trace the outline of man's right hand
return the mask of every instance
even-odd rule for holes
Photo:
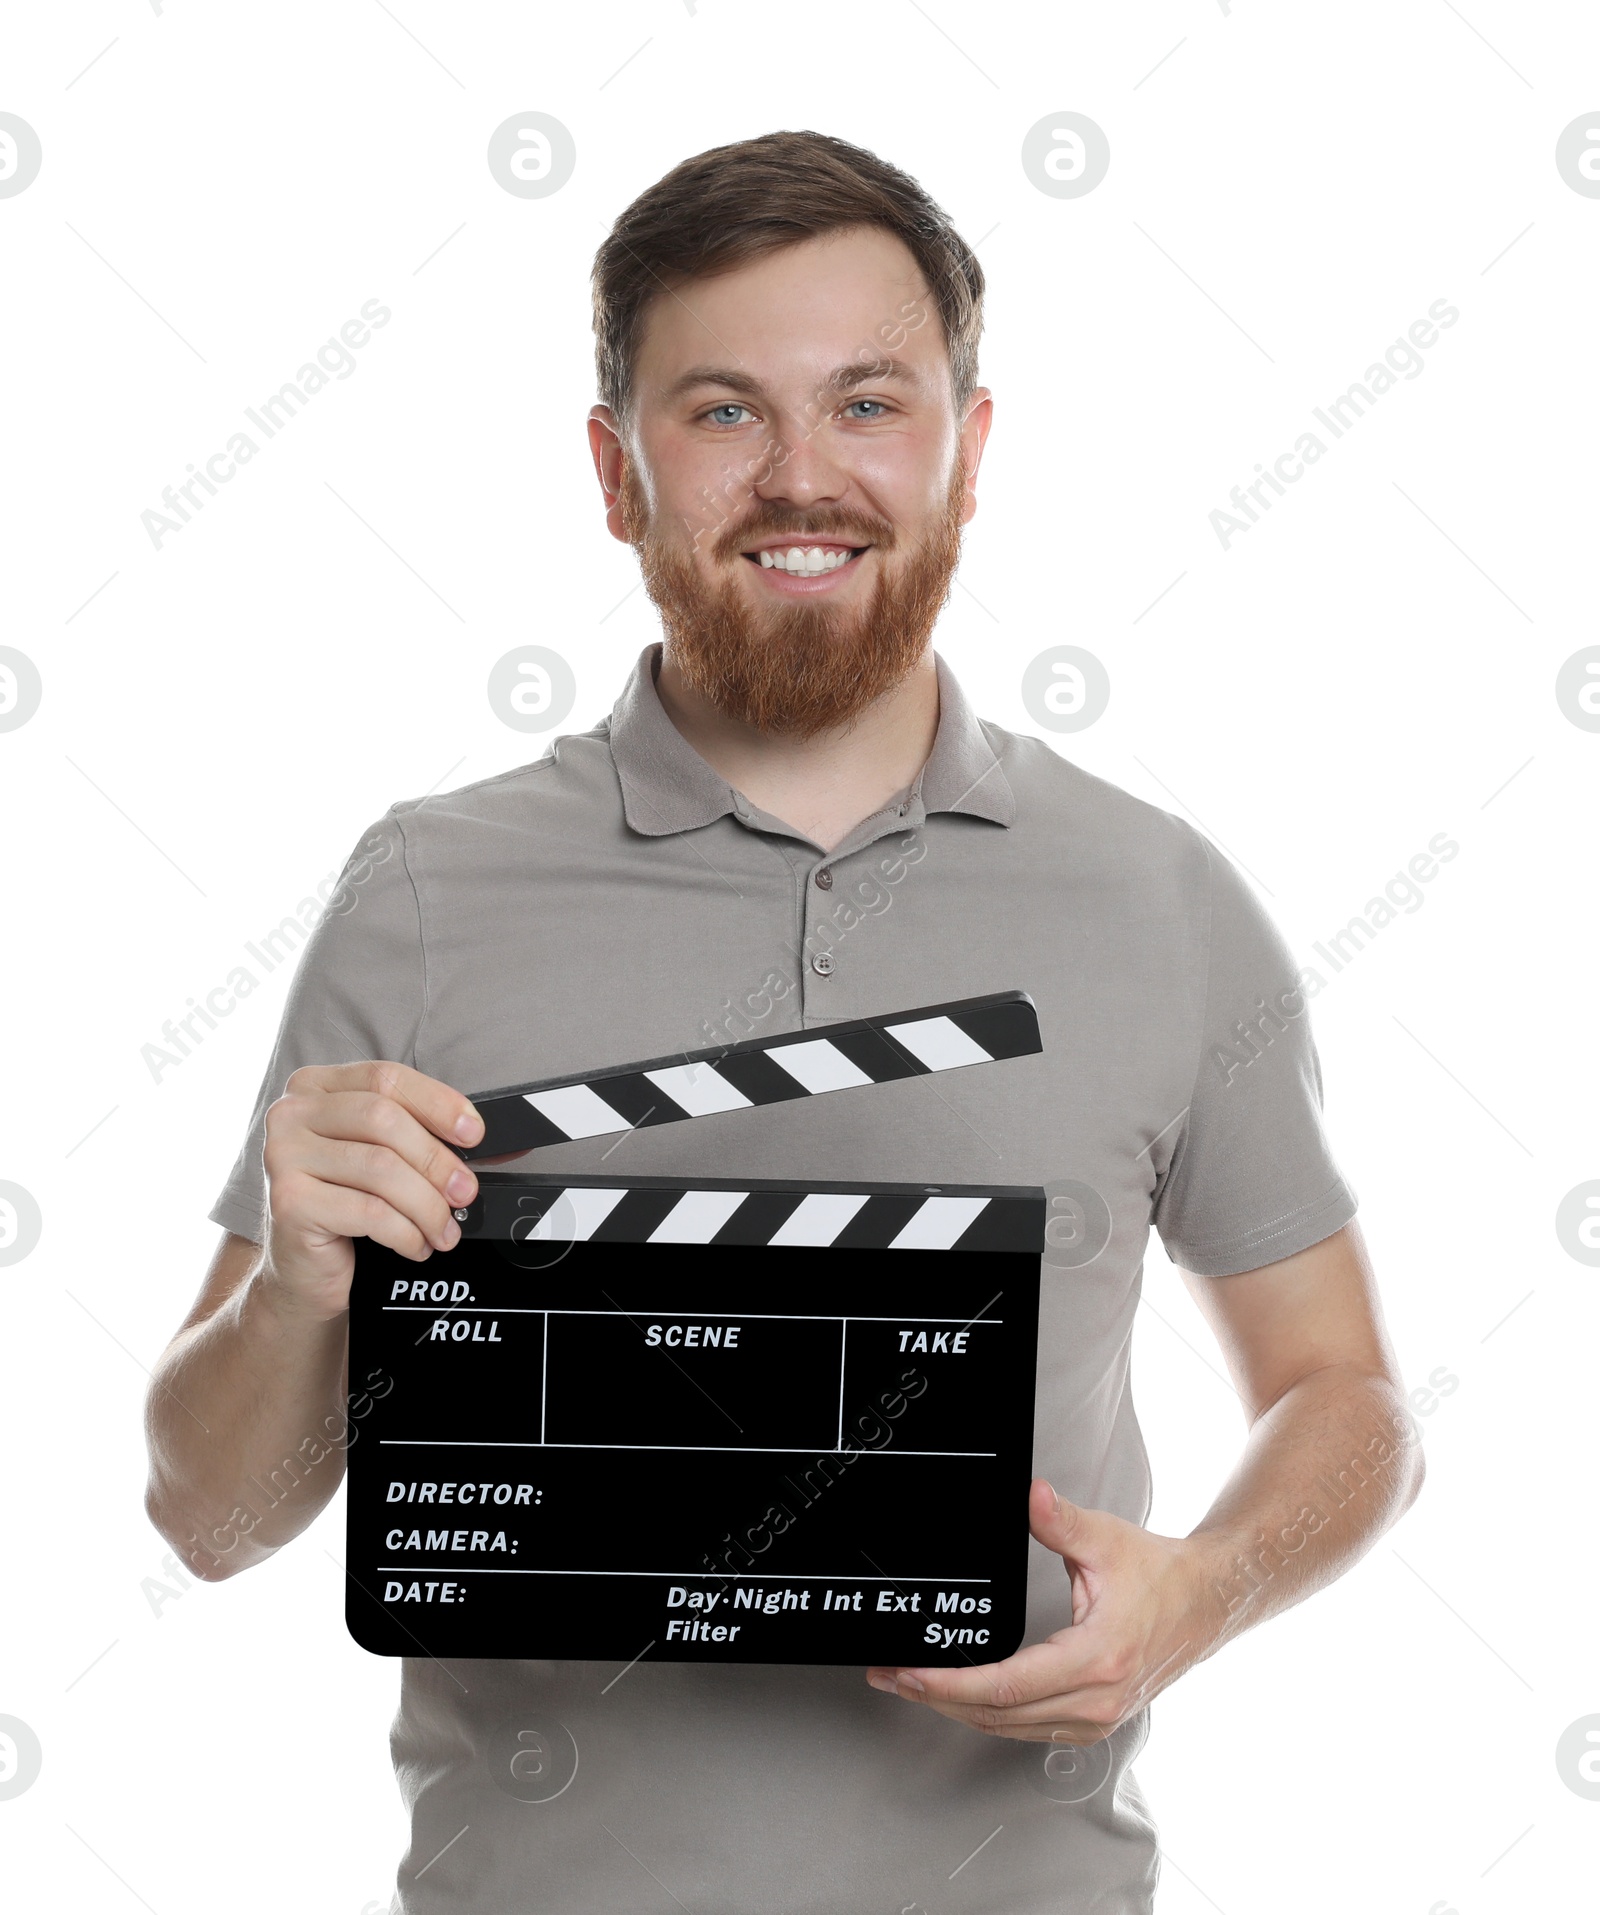
[[[294,1315],[331,1319],[347,1311],[354,1264],[353,1238],[365,1235],[416,1262],[455,1245],[461,1233],[451,1211],[473,1200],[478,1180],[442,1138],[468,1148],[482,1139],[485,1125],[470,1101],[452,1088],[402,1064],[380,1061],[297,1069],[266,1116],[264,1158],[268,1186],[268,1227],[260,1283],[276,1305]]]

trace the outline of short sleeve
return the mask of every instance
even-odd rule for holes
[[[300,952],[272,1055],[258,1093],[243,1146],[209,1217],[225,1229],[256,1242],[263,1241],[266,1211],[263,1150],[265,1114],[297,1068],[379,1058],[413,1065],[425,1000],[426,979],[419,907],[400,822],[392,811],[366,834],[352,853]]]
[[[1299,973],[1286,944],[1236,868],[1209,844],[1209,927],[1205,997],[1196,1073],[1187,1111],[1153,1206],[1153,1220],[1174,1263],[1199,1275],[1222,1276],[1257,1268],[1307,1248],[1340,1229],[1356,1212],[1356,1198],[1333,1159],[1323,1128],[1321,1071],[1312,1036],[1306,983],[1317,989],[1313,973]]]

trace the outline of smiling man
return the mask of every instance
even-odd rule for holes
[[[392,808],[360,846],[360,898],[326,917],[305,951],[244,1147],[212,1215],[226,1232],[196,1304],[160,1364],[150,1402],[152,1518],[198,1572],[216,1581],[261,1560],[306,1527],[334,1490],[338,1463],[283,1473],[311,1431],[346,1426],[346,1316],[355,1237],[367,1235],[419,1262],[453,1246],[476,1179],[448,1148],[483,1135],[463,1088],[557,1077],[759,1031],[787,1031],[1021,986],[1037,1000],[1045,1051],[995,1070],[765,1108],[541,1151],[544,1170],[1045,1185],[1056,1199],[1040,1316],[1034,1485],[1027,1645],[1002,1663],[939,1670],[407,1660],[393,1753],[414,1826],[395,1905],[406,1915],[677,1908],[727,1915],[993,1911],[995,1915],[1145,1915],[1160,1871],[1155,1833],[1130,1769],[1156,1695],[1200,1659],[1345,1570],[1410,1503],[1422,1474],[1367,1260],[1320,1122],[1320,1076],[1292,958],[1235,869],[1195,830],[973,714],[930,642],[975,500],[992,399],[976,382],[983,279],[972,253],[915,181],[861,149],[813,133],[780,133],[698,155],[649,189],[620,217],[595,262],[600,396],[588,430],[611,533],[634,546],[662,624],[605,724],[496,779]],[[1158,1230],[1221,1344],[1249,1430],[1237,1466],[1186,1537],[1147,1532],[1150,1480],[1130,1394],[1129,1343],[1150,1230]],[[597,1524],[626,1525],[640,1501],[674,1494],[623,1457]],[[531,1804],[500,1785],[530,1755],[577,1772]],[[1249,1774],[1197,1782],[1240,1818]],[[1261,1748],[1297,1733],[1288,1709]]]

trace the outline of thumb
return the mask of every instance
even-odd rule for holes
[[[1037,1542],[1073,1563],[1089,1567],[1100,1566],[1111,1551],[1116,1519],[1100,1511],[1081,1507],[1059,1496],[1048,1481],[1039,1477],[1031,1486],[1029,1504],[1030,1530]]]

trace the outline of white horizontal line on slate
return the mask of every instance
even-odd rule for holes
[[[944,1323],[967,1324],[974,1328],[1002,1324],[1005,1319],[942,1317],[909,1314],[889,1316],[841,1315],[821,1313],[690,1310],[665,1310],[654,1308],[647,1311],[652,1318],[686,1317],[706,1319],[888,1323],[904,1326]],[[491,1310],[498,1315],[628,1316],[646,1313],[646,1306],[636,1306],[633,1311],[572,1308],[557,1306],[507,1306],[466,1302],[459,1304],[382,1304],[385,1311],[425,1312],[436,1315],[471,1309],[479,1311]]]
[[[873,1449],[845,1452],[835,1447],[808,1445],[802,1447],[663,1444],[622,1444],[436,1439],[380,1439],[380,1446],[423,1447],[480,1447],[501,1449],[522,1448],[565,1448],[579,1450],[659,1450],[716,1453],[752,1453],[811,1456],[818,1458],[839,1454],[894,1455],[910,1457],[993,1458],[997,1452],[936,1451]]]
[[[447,1567],[459,1573],[531,1575],[566,1575],[675,1578],[685,1580],[713,1579],[727,1581],[777,1580],[787,1582],[806,1580],[865,1583],[884,1583],[915,1582],[987,1586],[993,1579],[938,1576],[888,1576],[862,1577],[853,1571],[834,1575],[814,1573],[786,1575],[779,1572],[741,1573],[699,1570],[695,1571],[608,1570],[492,1567],[449,1564],[412,1565],[377,1564],[374,1571],[415,1575],[427,1573],[430,1568]]]

